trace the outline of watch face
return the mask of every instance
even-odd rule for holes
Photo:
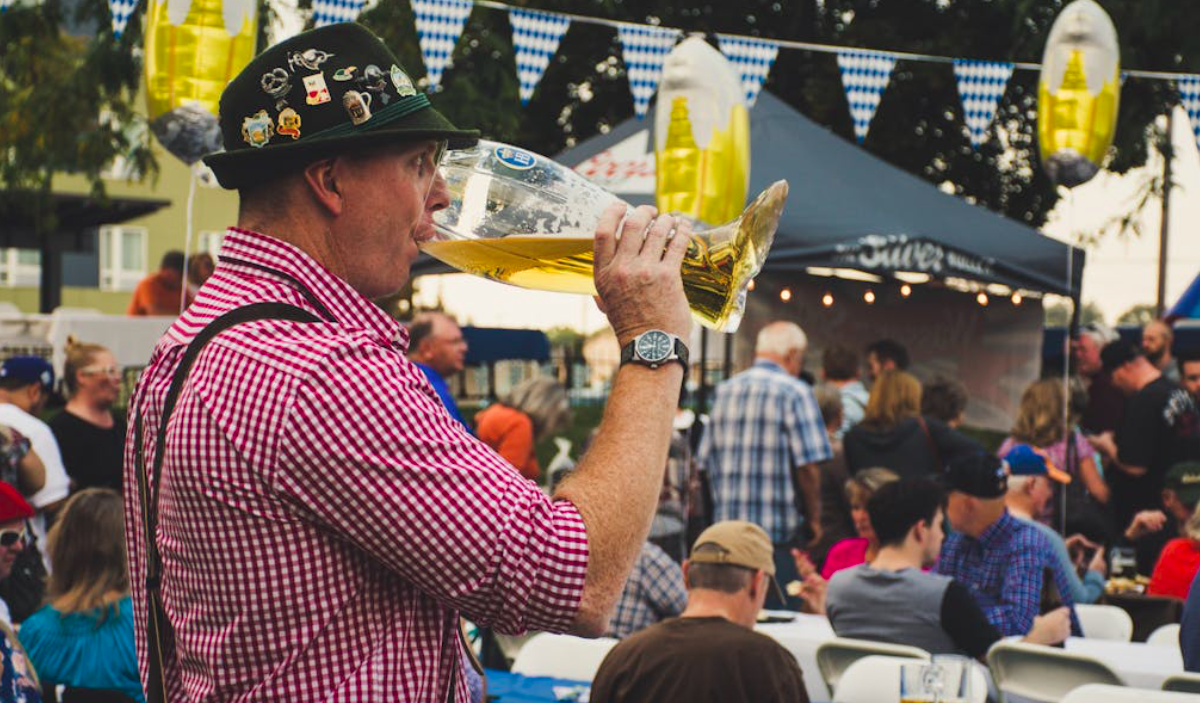
[[[666,333],[656,330],[652,330],[643,334],[637,339],[636,348],[639,357],[653,363],[662,362],[670,356],[673,349],[672,338]]]

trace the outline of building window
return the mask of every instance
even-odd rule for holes
[[[21,249],[9,248],[0,250],[0,287],[14,288],[19,287],[36,287],[40,284],[41,272],[41,266],[40,251],[36,249]]]
[[[198,235],[198,241],[195,253],[205,252],[209,254],[216,260],[224,235],[224,231],[201,231]]]
[[[99,247],[100,289],[107,291],[132,291],[147,273],[147,251],[148,233],[145,227],[115,226],[100,227],[99,238]]]

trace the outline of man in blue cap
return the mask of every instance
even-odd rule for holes
[[[9,426],[29,439],[33,450],[40,458],[45,468],[45,479],[42,488],[28,498],[38,513],[33,522],[38,539],[44,541],[43,512],[53,512],[69,495],[70,481],[63,465],[59,448],[52,431],[38,416],[51,396],[55,378],[54,370],[47,360],[35,356],[17,356],[6,359],[0,367],[0,425]]]
[[[1069,584],[1072,597],[1076,603],[1094,603],[1104,591],[1107,570],[1102,546],[1091,542],[1081,535],[1072,535],[1066,540],[1048,525],[1038,520],[1055,494],[1052,481],[1065,485],[1071,482],[1072,477],[1053,464],[1042,452],[1027,444],[1017,444],[1003,457],[1009,467],[1008,490],[1005,501],[1009,513],[1017,519],[1034,527],[1045,536],[1053,548]],[[1071,549],[1092,553],[1082,580],[1076,573],[1076,567],[1070,555]]]

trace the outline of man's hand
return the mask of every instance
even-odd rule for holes
[[[1117,457],[1118,451],[1112,431],[1108,431],[1103,433],[1095,435],[1091,435],[1087,437],[1090,444],[1108,460],[1111,461]]]
[[[1064,606],[1043,615],[1035,617],[1032,628],[1024,639],[1028,642],[1035,644],[1048,645],[1053,645],[1063,642],[1071,635],[1070,609]]]
[[[1066,538],[1064,542],[1071,557],[1073,565],[1076,567],[1082,566],[1086,554],[1091,550],[1100,550],[1100,546],[1081,534],[1075,534]]]
[[[637,335],[651,329],[658,329],[687,339],[691,324],[691,317],[681,280],[681,264],[692,234],[690,222],[668,215],[655,218],[655,208],[642,206],[626,214],[626,205],[618,203],[606,209],[597,227],[594,243],[594,279],[600,307],[606,313],[620,345],[624,345]]]
[[[1161,531],[1166,527],[1167,517],[1161,510],[1146,510],[1136,514],[1125,531],[1125,538],[1131,541],[1135,541],[1147,535]]]
[[[1097,573],[1102,577],[1107,577],[1107,566],[1103,549],[1098,548],[1095,551],[1090,562],[1087,567],[1089,571],[1093,571]]]

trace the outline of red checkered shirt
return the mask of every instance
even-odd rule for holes
[[[157,535],[164,566],[162,597],[175,634],[175,646],[165,654],[166,680],[171,701],[443,701],[462,653],[456,627],[458,614],[506,632],[564,630],[573,622],[581,599],[588,557],[586,527],[572,503],[551,500],[449,416],[421,371],[405,359],[407,331],[296,247],[263,235],[231,228],[220,252],[220,264],[193,304],[159,342],[131,402],[131,421],[141,409],[148,467],[167,386],[185,347],[206,324],[230,309],[258,301],[297,305],[333,322],[304,323],[270,320],[245,323],[218,335],[198,358],[169,423]],[[136,485],[132,420],[125,471],[126,523],[141,674],[146,681],[145,545]],[[455,700],[468,700],[465,677],[458,671]]]

